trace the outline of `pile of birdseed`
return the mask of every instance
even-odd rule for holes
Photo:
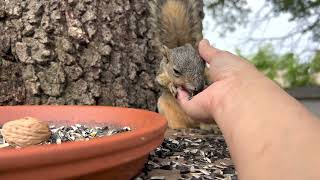
[[[56,127],[55,125],[51,125],[50,128],[51,132],[52,132],[51,136],[47,142],[44,143],[47,144],[60,144],[64,142],[77,141],[82,141],[89,140],[94,138],[106,136],[110,136],[116,134],[129,131],[132,130],[128,127],[118,128],[112,128],[108,126],[100,127],[89,127],[84,125],[76,124],[75,125],[69,126],[64,126]]]
[[[175,179],[200,180],[236,180],[237,178],[235,168],[231,160],[229,152],[223,136],[220,134],[212,134],[211,132],[195,129],[191,129],[187,130],[170,130],[171,132],[167,133],[164,141],[160,147],[159,147],[149,155],[149,159],[145,166],[143,172],[134,180],[145,180],[149,179],[156,180],[171,180]]]
[[[89,127],[84,125],[78,124],[74,124],[76,125],[66,126],[57,126],[53,125],[49,126],[50,129],[52,133],[48,141],[47,141],[42,144],[60,144],[65,142],[78,141],[86,141],[91,139],[105,136],[109,136],[124,132],[131,131],[130,127],[126,127],[120,128],[108,126],[98,127]],[[1,134],[1,125],[0,127],[0,147],[5,144],[5,140]]]

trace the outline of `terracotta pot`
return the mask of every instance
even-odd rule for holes
[[[118,179],[123,180],[132,178],[140,172],[146,162],[149,152],[153,150],[162,143],[167,125],[167,123],[163,117],[156,113],[142,110],[113,107],[91,106],[2,106],[0,109],[0,125],[7,121],[27,116],[38,118],[42,120],[48,121],[52,124],[63,125],[67,124],[71,125],[78,123],[89,125],[107,125],[128,126],[132,128],[132,131],[114,135],[107,137],[98,138],[83,142],[71,142],[60,144],[44,145],[40,145],[17,149],[0,149],[0,179],[64,179],[100,179],[109,180]]]

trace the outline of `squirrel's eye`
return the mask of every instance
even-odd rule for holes
[[[175,68],[173,68],[174,73],[176,76],[180,76],[181,74],[181,72]]]

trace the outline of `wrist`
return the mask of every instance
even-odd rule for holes
[[[283,167],[292,167],[287,159],[298,159],[297,152],[305,152],[307,147],[319,137],[319,120],[310,113],[298,102],[287,94],[278,86],[273,82],[261,74],[252,79],[241,82],[244,78],[239,79],[235,78],[230,80],[233,87],[227,91],[228,96],[223,97],[212,111],[213,115],[224,135],[234,162],[242,178],[247,178],[248,175],[257,177],[269,174],[279,174],[278,169],[273,169],[281,162]],[[243,162],[250,162],[248,165]],[[312,156],[309,160],[313,160]],[[301,162],[305,161],[304,158]]]

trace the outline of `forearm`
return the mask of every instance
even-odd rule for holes
[[[231,152],[232,157],[242,178],[245,179],[281,179],[285,177],[289,179],[305,179],[306,174],[312,175],[317,173],[314,168],[319,166],[320,158],[311,157],[319,152],[320,148],[315,142],[320,138],[319,121],[298,102],[293,98],[288,95],[271,81],[259,74],[257,78],[253,78],[249,81],[241,82],[237,78],[231,79],[233,85],[230,89],[225,91],[226,95],[223,95],[212,111],[215,119],[221,128],[223,132]],[[293,158],[298,162],[292,163]],[[281,168],[277,168],[281,163]],[[290,174],[294,176],[289,178]]]

